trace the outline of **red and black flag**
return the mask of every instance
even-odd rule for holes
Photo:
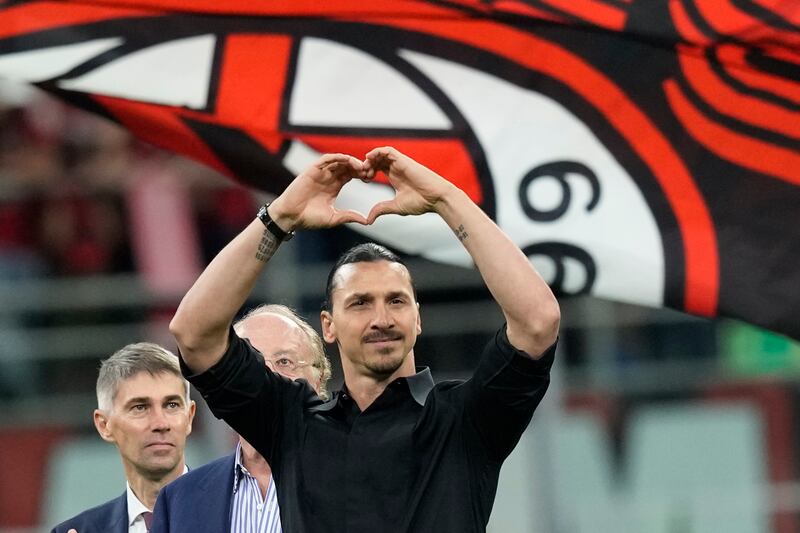
[[[561,294],[586,294],[655,306],[667,306],[704,316],[731,315],[800,338],[800,93],[800,2],[773,0],[346,0],[340,1],[90,0],[82,1],[11,1],[0,10],[0,76],[32,83],[121,124],[141,138],[203,162],[250,186],[277,193],[320,152],[341,151],[359,155],[378,145],[391,144],[448,177],[471,196],[511,236]],[[436,216],[395,221],[388,217],[362,232],[407,252],[459,265],[470,260]],[[364,211],[393,192],[384,183],[357,184],[347,187],[341,204]]]

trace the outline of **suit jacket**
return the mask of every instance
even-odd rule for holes
[[[80,533],[128,533],[127,493],[123,492],[121,496],[103,504],[85,511],[74,517],[54,527],[50,533],[66,533],[69,529],[74,528]]]
[[[186,473],[167,485],[159,492],[154,511],[154,518],[150,533],[213,533],[229,531],[234,475],[235,453],[219,459]]]

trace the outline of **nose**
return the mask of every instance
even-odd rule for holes
[[[392,315],[387,305],[383,304],[379,304],[375,306],[375,314],[374,314],[371,326],[374,329],[389,329],[393,327],[394,323]]]
[[[151,430],[158,432],[164,432],[169,431],[170,427],[166,412],[163,408],[157,407],[152,410],[151,421]]]

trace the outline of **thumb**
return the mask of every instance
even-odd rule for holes
[[[353,210],[340,210],[336,209],[334,212],[333,223],[337,226],[341,224],[352,222],[364,225],[368,224],[367,219],[360,212]]]
[[[396,200],[382,201],[374,205],[367,216],[367,224],[372,224],[379,216],[387,214],[399,214]]]

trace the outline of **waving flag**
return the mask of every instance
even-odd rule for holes
[[[320,152],[339,151],[360,155],[377,145],[391,144],[431,167],[464,190],[514,239],[561,294],[585,294],[655,306],[668,306],[702,316],[732,315],[800,339],[800,110],[800,2],[772,0],[574,0],[333,1],[89,0],[9,2],[0,11],[0,76],[36,84],[80,106],[116,120],[142,139],[201,161],[246,184],[276,193]],[[389,217],[362,231],[401,250],[460,265],[470,260],[437,216],[397,220]],[[353,183],[342,193],[341,205],[363,211],[393,193],[385,183]]]

